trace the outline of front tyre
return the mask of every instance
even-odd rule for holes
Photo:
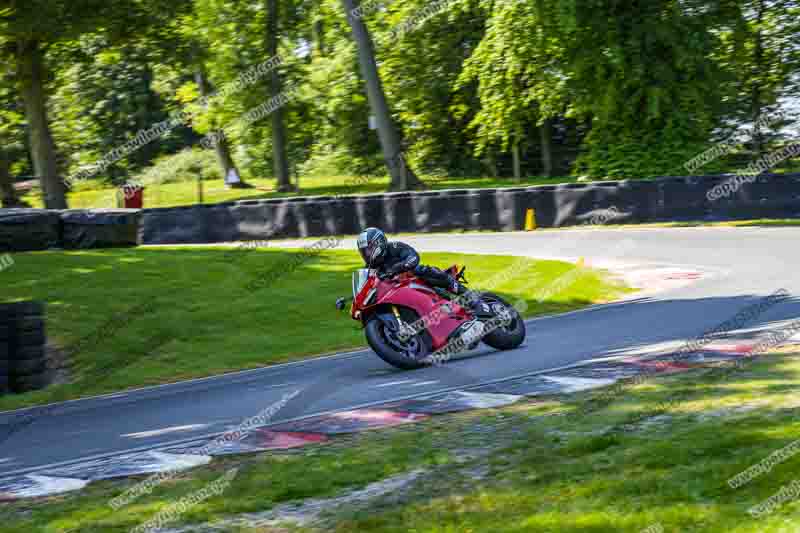
[[[516,308],[495,294],[486,292],[481,294],[481,301],[490,305],[495,312],[499,311],[508,313],[510,319],[505,323],[501,323],[492,331],[483,337],[483,342],[493,348],[500,350],[508,350],[516,348],[525,340],[526,334],[526,330],[524,321]]]
[[[391,320],[386,321],[376,316],[374,316],[367,321],[365,328],[365,335],[368,343],[374,352],[382,359],[391,365],[404,370],[411,370],[429,366],[425,361],[431,350],[431,344],[425,331],[416,334],[404,340],[399,335],[399,325],[393,316]],[[400,314],[404,321],[408,324],[414,323],[418,317],[414,312],[408,309],[401,309]]]

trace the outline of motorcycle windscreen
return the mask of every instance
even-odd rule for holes
[[[370,269],[359,269],[352,273],[352,278],[353,298],[355,298],[367,282],[369,278],[370,273]]]

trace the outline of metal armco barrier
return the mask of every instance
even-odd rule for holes
[[[497,201],[496,203],[497,190],[493,189],[471,190],[468,200],[472,214],[475,229],[499,230],[499,226],[497,212]]]
[[[65,211],[60,214],[62,229],[63,248],[78,249],[100,248],[137,245],[140,210],[118,209],[110,210],[97,210]]]
[[[800,218],[800,174],[760,176],[751,183],[747,181],[726,197],[708,200],[708,192],[732,176],[664,177],[648,180],[596,182],[497,189],[467,189],[330,197],[306,197],[230,202],[216,205],[119,211],[56,211],[25,209],[0,210],[0,251],[40,250],[54,247],[77,248],[135,244],[167,244],[221,242],[255,239],[286,238],[354,234],[364,227],[377,226],[392,232],[425,232],[464,229],[514,231],[524,229],[526,209],[534,209],[538,227],[555,227],[575,225],[756,218]],[[134,225],[138,225],[138,239],[132,238]]]
[[[754,216],[761,217],[777,216],[789,218],[799,216],[800,212],[800,174],[780,180],[771,180],[763,176],[757,177],[753,183],[739,191],[741,194],[740,201],[749,206]],[[777,213],[777,215],[770,215],[770,213]]]
[[[559,185],[554,193],[556,204],[555,223],[553,225],[558,227],[565,226],[577,225],[590,222],[592,218],[600,215],[597,211],[596,206],[595,195],[596,189],[590,184],[576,183],[578,184],[569,184]]]
[[[142,211],[142,221],[139,231],[139,243],[199,243],[204,242],[205,232],[204,223],[202,219],[203,210],[197,208],[193,206],[147,210]]]
[[[229,242],[238,240],[239,236],[238,225],[235,215],[235,203],[231,203],[203,206],[199,208],[199,216],[203,219],[204,225],[205,242]]]
[[[59,247],[62,241],[61,226],[59,211],[51,210],[17,209],[0,209],[0,251],[14,251],[43,250],[53,247]]]
[[[292,201],[291,204],[295,217],[298,222],[299,237],[305,237],[321,235],[327,235],[331,231],[326,222],[326,215],[330,216],[330,213],[325,213],[324,209],[329,203],[329,199],[324,197],[319,198],[297,199],[297,201]],[[288,199],[290,201],[295,199]]]
[[[371,195],[367,196],[357,197],[355,202],[358,225],[362,228],[371,226],[382,227],[385,225],[385,208],[384,195]]]
[[[415,232],[417,229],[417,225],[413,201],[415,194],[408,192],[400,192],[384,194],[385,230],[391,233],[410,232]],[[342,234],[354,234],[359,232],[361,228],[359,228],[355,231]]]
[[[656,218],[663,219],[668,218],[672,220],[703,220],[707,214],[707,206],[709,202],[704,192],[705,188],[699,185],[699,179],[694,178],[670,177],[658,181],[658,194],[656,208]]]
[[[253,200],[249,201],[236,202],[230,209],[231,215],[235,221],[236,231],[241,240],[264,240],[270,238],[266,221],[268,216],[268,207],[260,201]]]
[[[44,388],[50,381],[50,372],[47,367],[44,305],[40,302],[20,302],[11,304],[0,304],[0,369],[0,391],[20,393]]]
[[[331,218],[334,228],[331,235],[349,235],[356,234],[360,231],[361,227],[359,223],[355,197],[348,196],[335,198],[330,200],[328,205],[331,212]]]
[[[557,186],[540,186],[542,187],[529,188],[521,195],[522,199],[522,205],[518,207],[523,210],[532,209],[535,211],[536,224],[540,227],[556,227],[557,213],[556,196]]]
[[[655,220],[656,214],[657,198],[649,192],[653,189],[647,182],[637,181],[620,182],[618,187],[611,187],[611,191],[603,185],[599,193],[604,202],[615,205],[625,218],[619,222],[627,222],[640,223]],[[613,182],[601,182],[604,184]],[[618,199],[619,203],[615,203]]]
[[[292,204],[305,199],[298,198],[291,201],[285,199],[277,200],[269,200],[266,202],[270,207],[268,223],[274,237],[278,238],[285,237],[297,237],[301,236],[300,225],[297,218],[298,210],[293,208]]]
[[[524,204],[525,194],[524,196],[525,188],[512,188],[499,191],[495,197],[495,201],[497,216],[497,226],[500,231],[514,231],[523,228],[524,220],[524,211],[527,206]]]

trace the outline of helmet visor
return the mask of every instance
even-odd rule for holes
[[[382,255],[381,244],[378,242],[373,242],[359,247],[359,252],[366,265],[375,265],[380,264]]]

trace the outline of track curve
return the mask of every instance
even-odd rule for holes
[[[725,321],[748,305],[782,288],[792,296],[763,313],[732,336],[744,337],[800,316],[800,279],[795,273],[799,253],[795,250],[800,228],[713,228],[564,230],[518,233],[413,236],[405,240],[421,250],[512,255],[571,260],[583,258],[591,265],[610,269],[645,290],[627,301],[530,321],[528,341],[516,351],[504,352],[483,349],[440,366],[407,372],[393,369],[366,350],[196,380],[0,414],[0,423],[7,436],[0,446],[0,476],[32,472],[85,459],[155,448],[221,433],[297,390],[298,394],[269,421],[276,422],[460,388],[558,368],[590,360],[674,348]]]

